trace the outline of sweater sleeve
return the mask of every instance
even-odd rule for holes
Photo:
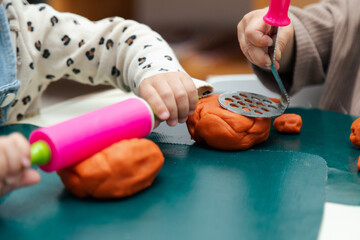
[[[295,53],[294,62],[292,66],[293,71],[289,74],[281,74],[281,77],[290,94],[292,94],[298,91],[303,87],[315,84],[320,84],[324,82],[330,61],[333,43],[333,33],[335,24],[337,19],[341,18],[338,9],[341,4],[340,1],[324,1],[317,4],[313,4],[303,9],[294,7],[290,7],[289,15],[294,26],[295,38]],[[253,66],[254,71],[267,87],[273,89],[277,87],[270,72],[261,69],[255,66]]]
[[[117,17],[109,18],[94,22],[75,14],[58,12],[48,5],[44,4],[30,4],[20,1],[6,1],[13,20],[9,25],[18,32],[18,36],[21,36],[23,44],[22,48],[18,48],[18,56],[28,55],[31,60],[29,66],[38,81],[54,81],[62,78],[66,78],[87,84],[109,84],[127,91],[131,90],[137,94],[137,88],[142,80],[159,73],[168,72],[184,71],[180,65],[173,51],[162,37],[147,26],[134,21]]]

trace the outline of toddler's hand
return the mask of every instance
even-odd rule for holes
[[[14,133],[7,136],[0,136],[0,198],[13,190],[17,188],[23,187],[35,184],[40,181],[40,177],[39,173],[35,170],[30,168],[30,145],[24,136],[18,133]]]
[[[269,69],[271,65],[271,60],[267,52],[267,47],[273,45],[273,41],[269,34],[271,26],[265,23],[262,17],[267,13],[267,9],[262,9],[253,11],[245,15],[239,23],[237,28],[238,32],[238,39],[240,47],[244,54],[251,63],[260,67],[263,68]],[[293,39],[294,31],[292,24],[280,28],[276,56],[276,60],[280,61],[282,53],[287,45],[292,48],[292,43]],[[276,62],[276,67],[278,70],[280,66],[278,62]],[[287,51],[289,55],[293,51]]]
[[[164,73],[153,76],[142,81],[139,87],[139,96],[145,99],[149,103],[158,119],[156,126],[159,124],[159,121],[166,121],[169,126],[174,126],[178,123],[184,123],[190,115],[194,112],[198,98],[197,94],[197,90],[193,81],[187,74],[180,72],[172,72],[170,73]]]

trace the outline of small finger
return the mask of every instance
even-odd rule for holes
[[[182,79],[182,82],[188,94],[189,108],[188,116],[192,114],[195,110],[197,104],[198,98],[198,94],[197,89],[195,85],[193,80],[189,77]]]
[[[281,52],[279,48],[277,48],[276,51],[275,56],[275,60],[280,61],[281,59]]]
[[[181,81],[174,81],[176,80],[169,82],[170,87],[171,87],[174,94],[174,96],[177,108],[177,115],[178,121],[182,123],[186,121],[189,111],[189,101],[188,96],[186,90]]]
[[[36,184],[41,181],[41,177],[38,171],[34,170],[36,169],[29,168],[29,169],[24,170],[21,175],[20,181],[18,183],[17,187],[24,187]]]
[[[7,174],[8,164],[7,158],[6,153],[5,155],[2,147],[2,141],[0,141],[0,181],[5,178]]]
[[[166,120],[167,124],[170,126],[175,126],[178,122],[178,111],[176,102],[173,90],[171,86],[169,85],[167,81],[159,81],[155,83],[154,82],[154,87],[160,97],[165,105],[167,110],[169,114],[169,116],[167,119],[163,119],[159,117],[161,121],[162,120]]]
[[[260,67],[264,68],[268,68],[271,66],[272,62],[269,55],[268,54],[263,48],[254,48],[253,51],[249,52],[250,58],[252,63]]]
[[[153,111],[157,118],[161,120],[166,120],[168,119],[170,115],[165,104],[154,87],[150,85],[147,86],[142,88],[141,89],[142,85],[140,85],[139,92],[139,96],[141,97],[148,102]]]
[[[8,193],[16,189],[36,184],[40,181],[41,178],[40,175],[35,169],[29,168],[30,169],[26,169],[21,172],[20,173],[8,176],[2,181],[0,188],[0,195],[3,195]]]
[[[265,47],[272,46],[273,44],[273,39],[268,35],[267,35],[260,31],[246,31],[245,34],[246,38],[249,43],[250,44],[256,47]]]
[[[10,175],[18,173],[22,168],[21,154],[17,146],[17,140],[15,136],[10,134],[5,144],[6,147],[3,148],[3,150],[7,160],[7,168],[8,166],[7,174],[11,174]]]
[[[13,136],[14,139],[15,137],[15,146],[16,148],[19,152],[21,164],[23,168],[27,168],[31,166],[30,156],[31,154],[30,145],[28,141],[22,134],[18,133],[14,133],[9,136]]]

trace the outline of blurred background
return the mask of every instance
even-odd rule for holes
[[[170,43],[185,70],[193,77],[204,80],[210,76],[228,74],[241,74],[252,73],[251,68],[242,53],[238,44],[237,37],[237,25],[244,15],[250,11],[268,6],[268,0],[177,0],[58,0],[29,0],[30,3],[46,2],[59,11],[76,13],[95,21],[106,17],[117,16],[133,19],[142,23],[146,24],[159,33]],[[319,1],[317,0],[292,0],[291,4],[295,6],[303,7],[307,5]]]
[[[251,69],[242,54],[237,41],[237,24],[246,13],[254,9],[258,9],[268,6],[268,0],[178,0],[104,0],[100,1],[96,0],[49,0],[45,1],[37,0],[32,0],[31,3],[46,2],[51,5],[56,9],[60,11],[77,13],[92,20],[98,20],[106,17],[117,16],[133,19],[146,24],[159,33],[172,45],[180,61],[183,66],[191,76],[201,79],[205,79],[210,75],[251,73]],[[302,7],[306,5],[318,1],[316,0],[292,0],[290,4]]]

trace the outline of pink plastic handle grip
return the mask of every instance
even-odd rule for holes
[[[154,116],[150,107],[143,99],[137,98],[131,98],[126,100],[85,114],[49,127],[40,128],[32,132],[29,141],[33,143],[40,140],[44,141],[49,145],[51,153],[51,159],[48,164],[40,166],[41,169],[47,172],[57,171],[87,158],[113,144],[123,139],[140,138],[147,136],[153,128],[154,124]]]
[[[269,7],[269,9],[267,13],[263,18],[263,19],[266,23],[270,25],[279,27],[282,26],[286,26],[290,24],[290,20],[288,16],[288,11],[290,3],[290,0],[270,0]]]

